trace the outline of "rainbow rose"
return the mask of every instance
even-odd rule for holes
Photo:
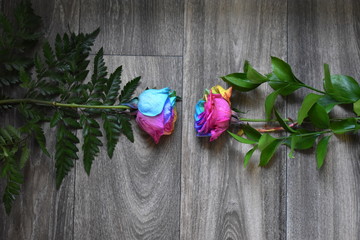
[[[146,132],[154,139],[155,143],[158,143],[162,135],[169,135],[173,132],[176,119],[177,119],[177,114],[175,106],[176,102],[176,92],[167,87],[162,89],[150,89],[146,90],[139,95],[138,100],[137,106],[138,110],[136,117],[136,121],[141,128]]]
[[[226,90],[218,85],[211,88],[209,92],[208,89],[205,94],[203,99],[199,100],[195,108],[195,128],[198,136],[203,137],[210,137],[210,142],[218,138],[229,127],[232,114],[230,98],[232,93],[232,87]]]

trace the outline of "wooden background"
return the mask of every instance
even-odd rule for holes
[[[179,239],[187,240],[254,239],[360,239],[360,160],[359,135],[341,136],[332,139],[326,163],[321,170],[317,170],[313,150],[296,153],[296,159],[288,159],[286,148],[281,148],[268,168],[258,168],[256,156],[245,170],[241,163],[247,148],[225,134],[213,143],[195,137],[193,126],[193,109],[203,90],[222,82],[218,77],[239,70],[246,59],[263,72],[270,71],[270,55],[277,56],[289,62],[300,79],[310,85],[321,88],[323,62],[329,63],[333,72],[360,77],[360,1],[354,0],[168,0],[32,0],[36,13],[43,17],[46,36],[52,40],[57,33],[67,31],[67,25],[73,31],[91,31],[100,26],[101,30],[94,51],[103,46],[110,70],[121,64],[125,69],[123,79],[129,80],[138,75],[142,76],[141,88],[170,86],[184,98],[178,106],[179,118],[174,135],[161,138],[159,145],[155,145],[150,138],[135,126],[136,144],[131,144],[123,137],[111,161],[103,151],[93,166],[91,176],[86,175],[79,160],[59,191],[55,191],[54,162],[37,151],[25,169],[26,182],[9,218],[0,207],[0,239],[27,239],[31,240],[64,239]],[[239,109],[248,113],[248,117],[263,117],[263,99],[270,90],[266,86],[246,94],[235,94],[234,101]],[[279,105],[283,116],[296,118],[300,99],[307,91],[301,91],[288,98],[288,103]],[[9,14],[16,1],[0,0],[2,10]],[[337,108],[336,115],[346,114],[343,109]],[[6,118],[4,122],[13,122],[14,118]],[[47,134],[50,138],[54,134],[49,130]],[[50,140],[50,150],[54,142]]]

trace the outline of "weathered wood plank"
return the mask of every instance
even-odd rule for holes
[[[36,145],[34,145],[30,161],[24,169],[25,175],[25,183],[22,187],[21,194],[15,202],[10,216],[6,216],[2,205],[0,209],[0,239],[67,239],[73,239],[74,171],[66,178],[60,190],[56,192],[55,185],[55,178],[54,161],[43,155]],[[57,32],[64,32],[67,28],[68,23],[73,31],[78,31],[79,1],[49,1],[33,0],[33,7],[35,12],[43,18],[45,36],[52,40]],[[55,137],[55,133],[45,126],[46,135],[49,140],[48,145],[48,149],[50,153],[54,153]],[[18,1],[4,1],[2,5],[5,12],[10,13]],[[12,114],[6,121],[10,123],[16,122],[16,114]]]
[[[360,153],[359,142],[359,135],[358,135],[332,137],[329,150],[325,164],[321,170],[316,170],[316,162],[313,150],[303,153],[298,153],[295,159],[288,161],[287,176],[287,224],[288,228],[287,239],[360,239],[360,213],[359,209],[360,195],[359,185],[360,181],[359,160]],[[289,51],[288,60],[301,80],[322,90],[323,63],[329,63],[333,74],[345,74],[360,79],[360,56],[358,52],[360,35],[359,28],[359,20],[360,2],[355,0],[337,1],[316,0],[312,1],[301,1],[289,0],[289,21]],[[337,108],[332,116],[351,116],[351,107],[345,109]],[[288,106],[288,116],[296,117],[296,107],[289,106],[299,106],[300,100]],[[299,93],[294,96],[304,96],[305,92]]]
[[[103,46],[106,53],[128,55],[182,55],[183,43],[183,0],[155,0],[151,1],[143,0],[117,1],[105,0],[90,0],[92,1],[83,0],[81,10],[81,31],[91,31],[98,27],[101,27],[101,33],[96,46]]]
[[[284,239],[286,230],[285,195],[285,161],[282,152],[278,153],[270,167],[265,169],[257,167],[257,158],[255,157],[248,168],[244,169],[242,161],[247,149],[244,145],[234,141],[226,134],[212,143],[208,143],[209,140],[196,138],[193,126],[193,110],[196,103],[201,96],[203,90],[217,84],[225,85],[218,77],[229,73],[241,71],[245,58],[253,63],[254,67],[266,72],[270,70],[270,55],[286,57],[286,1],[240,0],[242,1],[187,0],[185,6],[184,87],[184,109],[182,165],[181,228],[181,239]],[[238,103],[234,106],[247,113],[246,117],[262,117],[264,94],[270,90],[264,87],[248,94],[235,94],[234,101]]]
[[[135,138],[135,143],[131,143],[123,136],[115,151],[113,159],[108,159],[106,151],[101,151],[100,156],[93,165],[90,177],[85,174],[81,163],[77,164],[76,183],[75,226],[74,239],[179,239],[180,187],[180,170],[181,148],[179,144],[181,140],[181,103],[178,107],[179,116],[174,135],[168,136],[163,136],[158,145],[154,144],[151,138],[136,126],[135,120],[133,126]],[[169,86],[177,91],[181,96],[182,78],[182,59],[177,57],[131,57],[105,56],[111,73],[118,65],[123,65],[123,83],[137,76],[142,75],[142,83],[139,89],[151,88],[155,87],[160,88]]]

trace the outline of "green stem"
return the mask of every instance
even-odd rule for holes
[[[30,99],[24,98],[26,99],[12,99],[0,100],[0,105],[7,104],[8,104],[31,103],[41,105],[54,106],[72,108],[87,108],[106,109],[130,109],[130,107],[123,105],[114,106],[108,105],[90,105],[72,104],[74,103],[68,104],[55,102],[39,100],[35,99]]]
[[[278,122],[278,120],[274,119],[269,120],[263,119],[257,119],[243,118],[239,118],[239,121],[248,122]],[[345,119],[347,118],[338,118],[334,119],[330,119],[330,121],[340,121]],[[285,122],[293,122],[296,120],[284,119],[282,120]],[[360,117],[356,117],[353,119],[360,120]]]
[[[273,119],[271,120],[261,119],[257,119],[243,118],[239,118],[240,121],[247,122],[276,122],[278,121]],[[282,119],[286,122],[291,122],[291,120],[287,119]]]
[[[303,87],[310,89],[314,91],[322,94],[326,94],[327,93],[320,90],[314,88],[310,86],[303,84]]]
[[[327,133],[331,133],[334,131],[330,130],[324,130],[326,131],[314,132],[310,133],[298,134],[293,135],[296,136],[301,136],[299,137],[308,136],[315,135],[319,135]],[[292,136],[288,136],[280,138],[281,139],[286,139]]]

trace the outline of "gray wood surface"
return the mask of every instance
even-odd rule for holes
[[[316,169],[316,161],[312,150],[296,154],[296,158],[288,160],[287,177],[287,239],[360,239],[359,225],[360,221],[359,205],[360,201],[360,192],[359,185],[360,181],[359,162],[360,157],[359,134],[353,135],[332,137],[325,165],[320,171]],[[343,74],[353,76],[359,80],[360,74],[359,66],[360,58],[358,50],[359,44],[359,17],[360,5],[358,1],[328,1],[324,0],[308,1],[302,1],[290,0],[289,4],[288,47],[288,59],[301,80],[322,90],[323,68],[323,63],[329,63],[332,74]],[[352,108],[336,108],[333,116],[350,116]],[[288,105],[288,117],[296,117],[296,108],[292,106],[298,106],[299,100]],[[309,93],[305,90],[302,94]],[[300,98],[301,94],[296,94]]]
[[[308,0],[304,1],[288,0],[149,0],[106,1],[94,0],[32,0],[34,8],[44,19],[45,36],[52,40],[56,34],[69,30],[87,32],[101,26],[101,32],[94,48],[96,52],[102,45],[106,54],[105,58],[110,70],[123,64],[123,83],[141,74],[142,82],[137,93],[146,88],[171,86],[184,98],[178,105],[179,116],[174,135],[163,137],[158,145],[154,144],[149,136],[137,127],[133,120],[135,143],[131,144],[124,136],[118,145],[113,158],[109,159],[104,149],[93,164],[91,175],[87,177],[80,160],[59,191],[55,190],[54,160],[44,157],[34,145],[34,154],[25,169],[26,182],[10,216],[6,216],[2,206],[0,210],[0,239],[180,239],[185,240],[202,239],[360,239],[360,160],[359,135],[333,137],[324,167],[317,171],[314,150],[296,152],[296,159],[287,159],[287,148],[281,148],[267,168],[257,168],[259,154],[255,154],[248,167],[243,169],[243,158],[249,147],[235,141],[225,134],[213,143],[195,137],[193,114],[195,104],[202,96],[202,91],[216,84],[225,85],[218,77],[230,73],[240,71],[245,60],[249,60],[255,68],[263,72],[270,71],[270,55],[289,61],[297,76],[307,84],[321,88],[323,62],[329,63],[333,73],[348,74],[360,80],[359,64],[360,8],[359,0]],[[272,90],[263,86],[250,93],[234,93],[233,100],[235,107],[246,113],[245,117],[263,118],[264,95]],[[308,91],[303,90],[287,98],[289,104],[277,104],[278,109],[287,117],[296,118],[300,100]],[[17,1],[0,0],[0,8],[9,13]],[[347,116],[351,109],[338,107],[333,116]],[[17,117],[13,115],[1,120],[3,124],[14,122]],[[48,141],[49,149],[53,149],[54,139]],[[50,140],[54,133],[49,130],[47,134]]]
[[[73,239],[73,235],[74,181],[75,173],[71,172],[64,182],[60,190],[56,191],[55,186],[55,164],[53,160],[44,155],[36,145],[34,145],[32,154],[30,159],[24,170],[25,174],[25,183],[22,187],[21,194],[15,202],[10,216],[6,216],[3,206],[0,209],[0,239],[32,239],[37,240],[60,239]],[[62,33],[69,23],[73,31],[78,31],[79,2],[70,0],[68,1],[33,1],[33,7],[37,15],[43,16],[44,22],[44,35],[52,40],[57,32]],[[44,129],[46,135],[49,140],[47,144],[49,152],[53,152],[55,141],[55,132],[49,129],[49,126],[45,126]],[[10,14],[18,1],[3,1],[4,12]],[[7,121],[10,123],[17,120],[15,112]]]
[[[81,31],[92,31],[98,27],[102,30],[97,41],[97,46],[103,46],[105,53],[111,54],[134,55],[182,55],[183,33],[183,0],[131,0],[127,1],[117,0],[83,0],[81,7]]]
[[[174,135],[162,137],[158,145],[154,144],[153,140],[134,123],[135,144],[131,144],[124,136],[117,147],[112,160],[108,159],[106,152],[102,151],[101,156],[93,166],[90,178],[85,174],[81,163],[77,164],[75,192],[74,233],[74,239],[179,239],[180,188],[181,130],[182,107],[180,102],[177,107],[179,115]],[[161,88],[169,86],[177,91],[180,96],[182,95],[182,83],[181,58],[175,57],[137,57],[107,56],[106,61],[109,67],[109,71],[113,71],[118,65],[123,65],[123,82],[128,81],[137,76],[142,76],[142,83],[137,94],[146,88]]]
[[[248,148],[232,140],[226,133],[214,142],[210,143],[208,138],[202,139],[196,138],[193,125],[194,121],[193,117],[194,105],[202,96],[203,90],[217,84],[225,85],[218,77],[234,72],[241,71],[245,58],[251,61],[255,66],[263,71],[269,71],[269,55],[276,55],[282,57],[286,56],[286,1],[279,1],[275,3],[267,1],[194,1],[186,1],[184,68],[184,88],[192,91],[184,91],[184,105],[182,170],[181,221],[181,239],[281,239],[285,237],[285,166],[281,152],[270,168],[264,169],[256,167],[258,163],[256,155],[249,167],[244,170],[242,160]],[[263,112],[263,100],[267,89],[263,88],[248,94],[235,94],[236,107],[245,112],[249,111],[246,117],[259,116],[258,112]]]

